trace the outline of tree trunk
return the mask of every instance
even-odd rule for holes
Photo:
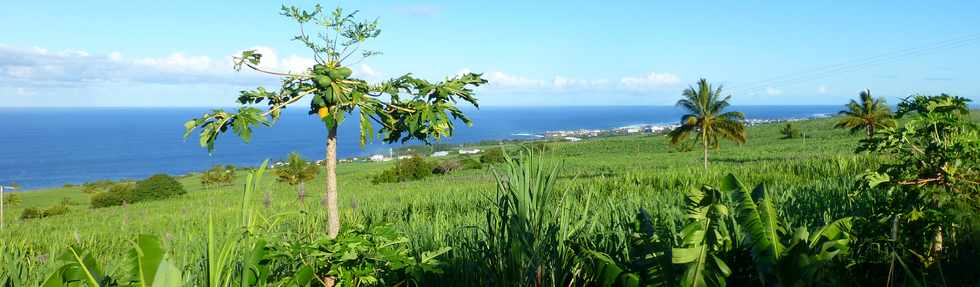
[[[298,198],[301,203],[303,203],[305,200],[306,195],[305,190],[305,182],[303,182],[301,181],[298,186]]]
[[[706,134],[706,129],[702,127],[702,133],[703,153],[703,162],[705,171],[709,170],[708,169],[708,144]]]
[[[339,233],[340,225],[338,205],[336,170],[337,125],[329,127],[326,151],[326,160],[325,164],[326,176],[326,201],[328,221],[328,237],[335,238]]]

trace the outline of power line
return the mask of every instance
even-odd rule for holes
[[[731,89],[735,91],[748,92],[763,89],[777,84],[790,85],[830,77],[838,74],[905,58],[928,54],[940,50],[960,47],[972,44],[980,39],[980,33],[976,33],[965,36],[954,38],[932,43],[928,45],[904,49],[881,54],[865,58],[852,60],[831,65],[813,68],[776,77],[760,81],[753,82],[736,86]]]

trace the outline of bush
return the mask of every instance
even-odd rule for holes
[[[163,174],[157,174],[136,183],[134,187],[135,191],[134,192],[136,201],[153,200],[163,199],[171,197],[185,194],[186,192],[181,183],[169,175]]]
[[[235,167],[231,165],[223,166],[219,165],[215,165],[209,170],[201,174],[200,181],[203,186],[208,187],[231,185],[234,179],[235,175]]]
[[[783,136],[782,139],[789,139],[796,138],[800,137],[801,132],[798,128],[794,127],[791,123],[787,123],[784,127],[780,132]]]
[[[170,176],[163,174],[159,174],[135,183],[122,183],[114,185],[107,191],[94,194],[91,198],[91,208],[99,208],[122,205],[126,203],[130,204],[142,201],[155,200],[163,199],[187,193],[177,180]]]
[[[480,157],[480,162],[486,164],[502,163],[506,161],[506,157],[502,148],[494,148],[485,151]]]
[[[22,211],[21,218],[22,219],[27,219],[42,218],[43,216],[43,211],[37,208],[26,208]]]
[[[462,168],[462,164],[457,160],[446,160],[438,163],[435,167],[432,172],[435,174],[447,174],[453,172]]]
[[[483,164],[477,159],[472,157],[467,157],[461,161],[462,167],[462,169],[466,170],[475,169],[481,169],[483,168]]]
[[[132,203],[137,201],[134,190],[134,184],[128,183],[126,184],[118,184],[112,187],[108,191],[97,193],[91,197],[91,208],[99,208],[122,205],[125,203]]]
[[[376,184],[381,183],[390,183],[421,179],[432,175],[435,165],[426,161],[422,158],[418,156],[414,156],[410,158],[397,161],[395,165],[381,174],[373,178],[372,182]]]
[[[115,184],[113,181],[107,180],[97,180],[99,181],[89,182],[82,185],[82,192],[89,194],[95,193],[106,190]]]
[[[46,217],[60,215],[68,213],[70,211],[70,207],[66,205],[60,205],[60,204],[48,208],[43,211],[43,217]]]
[[[32,208],[27,208],[23,210],[21,215],[21,219],[34,219],[65,214],[70,211],[70,207],[65,205],[56,205],[46,209]]]

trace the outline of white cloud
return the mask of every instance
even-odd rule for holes
[[[817,93],[822,94],[826,94],[829,90],[829,88],[825,85],[821,85],[817,87]]]
[[[680,78],[676,75],[669,73],[662,73],[652,72],[644,77],[635,77],[629,76],[621,78],[620,83],[624,88],[634,90],[641,90],[660,89],[673,86],[680,82]]]
[[[357,77],[373,78],[377,78],[381,76],[381,73],[370,66],[366,64],[360,64],[356,70]]]
[[[206,56],[188,56],[178,52],[162,58],[143,58],[134,60],[133,63],[137,65],[142,65],[158,69],[177,72],[187,72],[191,71],[198,72],[202,71],[215,70],[219,69],[222,65],[214,61],[210,58]]]
[[[161,57],[126,58],[119,51],[98,55],[80,50],[64,50],[60,52],[54,52],[38,47],[24,49],[0,44],[0,85],[15,87],[54,85],[62,86],[101,82],[121,83],[126,82],[161,84],[217,84],[250,85],[274,83],[278,80],[274,77],[245,70],[239,74],[232,69],[232,54],[220,59],[177,52]],[[255,50],[262,54],[261,68],[283,72],[301,72],[314,64],[314,60],[294,55],[280,57],[275,49],[264,46],[255,46]]]
[[[504,88],[540,88],[546,85],[544,81],[532,79],[526,77],[507,74],[499,71],[495,71],[487,74],[485,78],[489,81],[489,85]]]
[[[767,87],[766,90],[766,94],[770,96],[773,96],[780,95],[784,92],[782,90],[772,87]]]

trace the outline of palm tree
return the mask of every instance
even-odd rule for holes
[[[746,134],[744,122],[744,114],[736,111],[723,112],[729,105],[730,96],[722,97],[722,87],[713,88],[707,80],[701,78],[696,87],[692,86],[682,92],[683,98],[677,102],[677,106],[681,107],[689,113],[681,117],[681,125],[669,133],[671,144],[677,144],[683,141],[692,133],[696,133],[695,141],[700,141],[703,146],[704,169],[708,169],[708,148],[719,148],[719,138],[728,139],[740,143],[746,143]]]
[[[298,187],[298,199],[302,202],[305,197],[305,182],[312,180],[317,174],[319,170],[318,166],[308,162],[295,152],[291,152],[289,156],[286,164],[276,169],[277,181],[286,183],[290,185]]]
[[[835,128],[848,128],[852,134],[865,129],[867,137],[870,138],[874,135],[876,129],[897,126],[892,114],[891,109],[887,106],[886,101],[883,97],[873,98],[870,90],[866,89],[860,93],[860,103],[852,99],[846,106],[846,109],[839,112],[842,117],[839,122],[835,125]]]

